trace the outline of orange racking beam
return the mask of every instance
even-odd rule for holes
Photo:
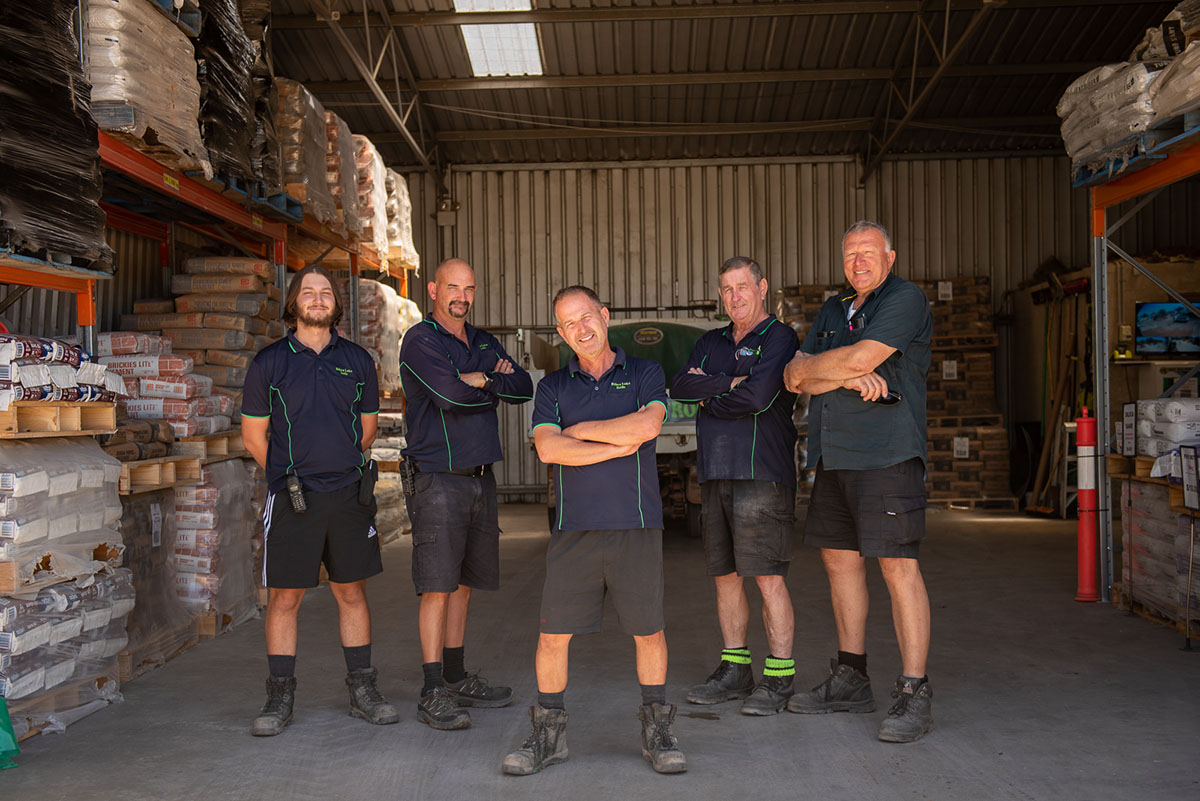
[[[74,293],[77,300],[77,317],[79,326],[96,325],[95,280],[32,270],[0,263],[0,283],[22,285]]]
[[[1092,189],[1092,200],[1093,210],[1103,210],[1193,175],[1200,173],[1200,142],[1182,151],[1172,154],[1164,160],[1124,177],[1097,186]],[[1103,225],[1100,233],[1096,233],[1096,222],[1093,216],[1093,235],[1102,235]]]

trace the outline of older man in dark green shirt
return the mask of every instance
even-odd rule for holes
[[[798,693],[789,700],[788,710],[799,713],[872,712],[875,706],[866,670],[865,634],[868,606],[866,559],[877,557],[890,594],[903,667],[892,696],[897,699],[878,731],[879,740],[910,743],[932,730],[931,691],[925,671],[930,637],[930,606],[916,556],[924,533],[926,434],[926,377],[931,361],[932,320],[927,297],[918,286],[891,273],[896,257],[887,230],[877,223],[861,221],[852,225],[843,238],[843,270],[851,289],[826,301],[795,358],[784,371],[787,389],[812,395],[809,413],[809,466],[817,468],[805,531],[805,542],[820,547],[830,585],[840,649],[828,680],[808,693]]]

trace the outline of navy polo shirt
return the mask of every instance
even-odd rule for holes
[[[596,530],[661,529],[663,525],[662,507],[656,462],[656,439],[644,442],[635,454],[590,465],[578,466],[554,465],[558,516],[556,525],[559,530],[579,531]],[[553,425],[561,430],[580,422],[612,419],[636,412],[647,404],[656,402],[668,409],[664,372],[655,361],[627,356],[618,346],[613,365],[598,381],[582,370],[577,357],[573,355],[568,366],[547,375],[538,384],[532,419],[534,430],[543,425]]]
[[[794,446],[798,436],[791,416],[796,396],[783,386],[783,369],[797,351],[799,340],[794,330],[770,315],[739,341],[733,341],[733,324],[706,332],[698,341],[686,366],[672,379],[670,395],[674,400],[686,403],[702,402],[698,415],[698,475],[701,483],[711,479],[744,479],[770,481],[796,486]],[[749,376],[731,391],[729,385],[732,377]],[[707,376],[687,373],[692,367],[703,369]]]
[[[842,388],[813,396],[809,409],[808,442],[808,467],[815,467],[821,460],[825,469],[867,470],[884,468],[915,458],[926,460],[926,407],[927,375],[931,362],[932,319],[929,301],[922,288],[892,273],[856,308],[852,319],[848,319],[851,303],[858,297],[852,288],[841,296],[830,297],[821,308],[801,348],[805,353],[816,354],[870,339],[897,349],[875,370],[902,399],[892,406],[863,400],[859,392]]]
[[[441,327],[430,317],[405,332],[400,351],[400,374],[406,401],[407,445],[402,452],[406,460],[412,460],[422,472],[439,472],[476,467],[502,461],[496,408],[501,400],[515,404],[527,402],[533,398],[532,379],[505,351],[496,337],[469,324],[465,326],[467,343]],[[459,379],[460,373],[482,372],[492,376],[494,384],[489,391],[472,387]],[[493,372],[501,358],[513,363],[514,372],[509,375]]]
[[[294,470],[308,490],[333,491],[358,481],[367,459],[362,449],[361,415],[379,413],[379,393],[375,366],[367,350],[331,331],[331,340],[319,354],[296,339],[294,331],[258,352],[248,370],[244,386],[242,416],[270,420],[266,472],[271,492],[284,490],[287,472]]]

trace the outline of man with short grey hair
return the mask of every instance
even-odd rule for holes
[[[889,591],[903,668],[892,695],[896,699],[877,735],[888,742],[912,742],[932,729],[932,692],[925,672],[930,638],[930,603],[916,557],[924,534],[926,434],[926,378],[931,360],[932,319],[928,299],[919,287],[891,272],[897,257],[885,228],[874,221],[858,221],[847,230],[842,242],[844,275],[852,289],[826,300],[802,346],[784,372],[789,390],[812,394],[809,416],[809,466],[817,468],[804,535],[806,543],[820,547],[829,581],[840,650],[827,680],[807,693],[794,695],[786,706],[795,713],[872,712],[874,703],[867,674],[865,639],[868,602],[866,558],[877,558]]]

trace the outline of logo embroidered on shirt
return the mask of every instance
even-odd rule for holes
[[[338,367],[334,367],[335,371],[342,375],[347,376],[353,375],[353,370],[348,368]]]
[[[758,356],[761,352],[761,348],[751,348],[746,346],[739,349],[735,354],[735,358],[740,358],[744,356],[751,357]]]
[[[630,388],[632,383],[631,381],[614,381],[610,383],[610,388],[616,390],[624,390]]]
[[[485,350],[489,348],[490,347],[490,343],[480,343],[479,348],[481,350]]]

